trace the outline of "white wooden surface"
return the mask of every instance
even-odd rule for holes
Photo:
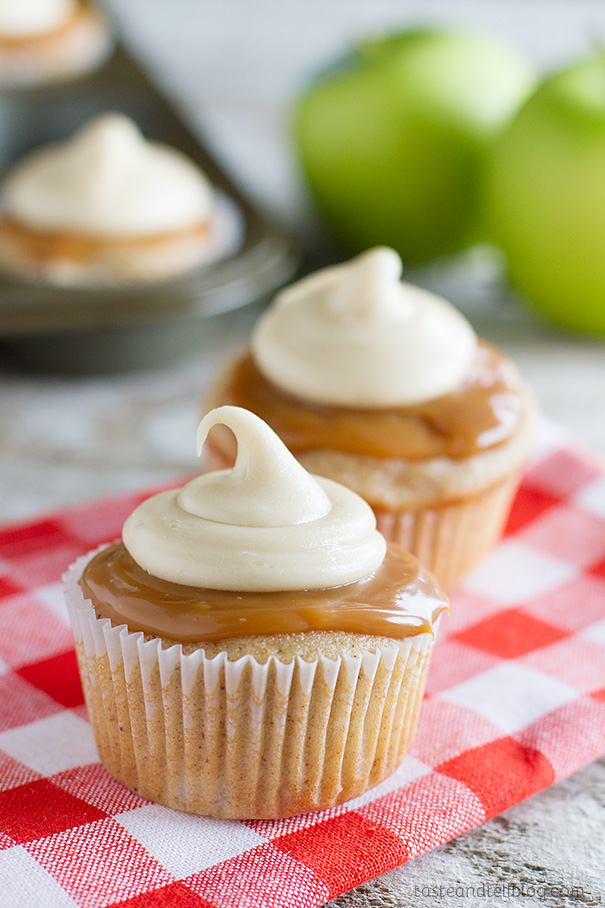
[[[432,22],[489,28],[516,42],[544,69],[575,58],[605,34],[605,6],[601,0],[492,0],[488,3],[477,0],[243,0],[112,0],[112,6],[133,44],[246,190],[302,235],[320,256],[325,250],[324,238],[313,220],[300,185],[288,139],[287,118],[291,96],[315,68],[336,55],[344,43],[360,34],[391,26]],[[31,377],[0,365],[0,521],[25,518],[59,506],[181,477],[196,470],[193,441],[200,400],[208,381],[228,355],[245,341],[258,311],[251,309],[214,320],[207,343],[195,356],[167,371],[105,378],[69,379]],[[605,763],[601,761],[472,832],[332,902],[333,906],[397,906],[596,905],[605,900]],[[467,313],[481,334],[499,344],[515,358],[536,390],[543,412],[605,456],[605,342],[582,340],[558,333],[537,320],[494,280],[494,273],[481,258],[473,257],[455,267],[424,272],[418,278],[443,290]]]

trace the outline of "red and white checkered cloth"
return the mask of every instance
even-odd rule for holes
[[[522,486],[503,540],[453,598],[452,614],[435,649],[422,716],[412,753],[395,775],[364,796],[330,811],[279,821],[228,821],[189,816],[142,800],[113,780],[99,763],[83,699],[58,578],[73,558],[119,533],[123,520],[142,496],[133,496],[72,510],[0,532],[0,903],[4,906],[147,908],[266,908],[314,906],[465,831],[580,768],[605,751],[605,470],[551,432]]]

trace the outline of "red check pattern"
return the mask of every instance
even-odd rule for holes
[[[123,520],[142,496],[133,496],[67,511],[34,523],[0,530],[0,875],[3,908],[37,904],[50,908],[211,908],[315,906],[454,837],[580,768],[605,751],[605,470],[549,431],[539,456],[526,474],[503,539],[453,598],[453,608],[434,653],[423,712],[412,752],[395,775],[367,794],[333,810],[280,821],[219,821],[182,814],[142,800],[111,778],[100,763],[87,719],[59,582],[60,574],[76,556],[119,534]]]

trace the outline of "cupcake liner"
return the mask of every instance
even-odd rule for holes
[[[388,541],[397,542],[412,553],[438,580],[445,590],[454,589],[468,572],[475,567],[500,538],[520,481],[520,475],[508,476],[485,491],[462,501],[417,511],[391,510],[373,506],[378,528]]]
[[[78,580],[92,553],[77,560],[64,577],[64,588],[73,629],[84,692],[101,759],[112,775],[145,798],[188,812],[226,818],[278,818],[332,806],[360,795],[393,772],[410,748],[421,705],[433,636],[424,633],[377,647],[376,651],[332,659],[320,655],[310,663],[298,657],[287,663],[272,655],[263,665],[248,655],[229,661],[225,652],[209,658],[200,647],[185,653],[181,645],[145,635],[96,616],[92,603],[84,598]]]

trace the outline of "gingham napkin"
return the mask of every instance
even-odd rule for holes
[[[35,523],[7,528],[0,533],[0,904],[5,908],[98,908],[240,908],[314,906],[452,838],[580,768],[605,750],[605,471],[551,432],[520,490],[504,539],[453,597],[452,611],[433,655],[426,699],[412,752],[395,775],[365,795],[335,809],[286,820],[242,822],[193,817],[146,802],[114,781],[100,765],[85,709],[59,582],[60,574],[76,556],[119,534],[123,520],[142,496],[133,496],[60,513]]]

